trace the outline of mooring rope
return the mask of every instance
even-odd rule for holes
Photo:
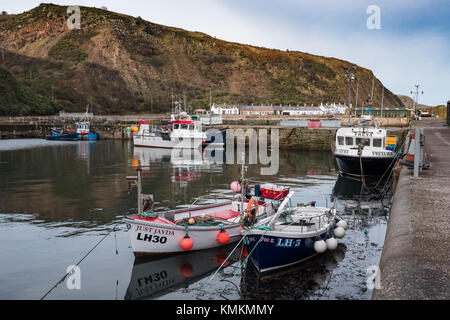
[[[94,250],[105,238],[111,234],[111,232],[116,231],[116,226],[122,223],[122,222],[115,224],[114,226],[112,230],[111,230],[86,253],[69,271],[65,273],[61,279],[43,295],[40,299],[41,300],[45,299],[61,282],[63,282],[68,275]],[[116,248],[116,252],[117,254],[117,250]]]

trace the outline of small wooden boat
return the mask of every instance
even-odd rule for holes
[[[312,201],[308,206],[286,207],[289,200],[292,196],[294,192],[290,192],[279,208],[277,213],[271,217],[263,219],[252,227],[243,229],[242,234],[246,236],[243,241],[249,256],[249,259],[260,273],[264,273],[275,270],[291,266],[299,263],[327,250],[334,250],[337,246],[337,241],[335,237],[340,238],[344,236],[347,225],[344,221],[336,219],[336,210],[332,208],[316,207]]]
[[[238,199],[230,200],[215,204],[204,205],[192,208],[159,212],[152,212],[151,208],[153,201],[152,195],[141,195],[140,166],[137,170],[139,176],[126,178],[138,186],[138,215],[126,216],[124,220],[128,230],[133,251],[136,258],[154,254],[172,253],[212,248],[240,240],[242,225],[251,225],[259,219],[275,214],[275,207],[283,199],[272,199],[250,194],[247,182],[243,177],[243,172],[241,179],[242,185],[236,181],[232,183],[232,190],[239,192]]]

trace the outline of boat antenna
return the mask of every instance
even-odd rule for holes
[[[384,95],[384,86],[382,83],[382,90],[381,105],[381,118],[383,118],[383,111]]]
[[[240,213],[242,217],[243,215],[244,195],[244,183],[245,165],[245,155],[243,151],[242,156],[241,173],[241,209],[240,207],[241,211]]]

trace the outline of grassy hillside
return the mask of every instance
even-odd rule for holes
[[[61,110],[61,105],[52,102],[40,97],[29,89],[21,85],[13,75],[9,71],[2,67],[0,67],[0,115],[8,116],[31,115],[46,115],[53,114]]]
[[[93,105],[95,113],[163,112],[170,111],[172,91],[176,99],[181,100],[185,94],[188,103],[194,108],[209,106],[209,85],[213,94],[213,103],[252,104],[311,104],[347,101],[347,85],[343,68],[352,64],[346,61],[294,51],[282,51],[223,41],[205,34],[156,24],[136,18],[95,8],[81,7],[81,30],[68,30],[66,7],[49,4],[42,5],[19,15],[9,15],[0,19],[0,45],[6,49],[4,63],[24,87],[33,87],[49,99],[49,88],[54,87],[54,97],[66,111],[83,111],[87,102]],[[355,76],[359,79],[359,106],[363,104],[371,90],[373,72],[359,66]],[[384,107],[403,107],[401,100],[385,88]],[[376,78],[374,92],[374,104],[381,100],[382,84]],[[352,86],[352,102],[355,103],[356,81]]]

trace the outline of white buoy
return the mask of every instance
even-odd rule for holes
[[[327,245],[325,241],[323,240],[319,240],[314,243],[314,248],[316,252],[321,253],[325,252],[327,249]]]
[[[347,229],[347,225],[346,221],[342,220],[339,220],[336,224],[337,227],[341,227],[345,230]]]
[[[346,232],[344,228],[340,227],[338,227],[334,229],[334,234],[336,237],[337,238],[343,238]]]
[[[338,243],[336,239],[334,238],[330,238],[326,240],[327,248],[329,250],[335,250],[337,247]]]

